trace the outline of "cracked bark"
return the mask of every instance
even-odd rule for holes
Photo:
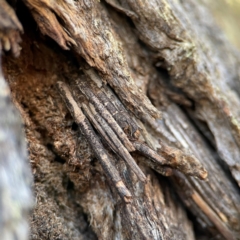
[[[239,128],[239,54],[226,40],[204,7],[192,0],[184,1],[136,1],[126,0],[99,2],[94,0],[84,1],[69,1],[25,0],[16,4],[18,17],[6,2],[1,0],[0,15],[0,45],[2,52],[11,50],[14,56],[19,55],[20,34],[24,28],[21,55],[16,59],[7,54],[3,58],[4,75],[10,87],[13,101],[19,110],[24,121],[30,161],[35,185],[36,206],[31,217],[31,239],[210,239],[237,239],[240,234],[239,179],[240,140]],[[69,94],[60,94],[57,85],[59,81],[69,86]],[[191,176],[206,179],[206,169],[209,174],[206,182]],[[26,239],[16,231],[17,239]],[[1,110],[7,112],[8,106]],[[72,99],[69,106],[69,95]],[[15,146],[16,151],[21,151]]]

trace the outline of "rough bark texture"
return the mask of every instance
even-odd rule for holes
[[[16,4],[16,13],[5,1],[1,0],[0,13],[0,49],[2,53],[11,50],[14,56],[19,55],[20,34],[23,28],[21,55],[17,58],[5,53],[2,63],[4,75],[10,87],[13,101],[23,117],[34,181],[35,207],[30,217],[31,239],[215,239],[240,239],[240,153],[239,70],[240,55],[227,41],[212,19],[206,8],[193,0],[184,1],[160,0],[145,1],[141,0],[71,1],[25,0]],[[1,120],[0,133],[5,131],[4,121],[13,132],[1,140],[0,169],[16,176],[27,193],[23,205],[21,194],[13,192],[20,203],[23,219],[32,205],[29,184],[19,173],[12,173],[10,165],[5,168],[5,154],[20,153],[15,162],[25,163],[18,145],[19,127],[12,127],[8,113],[11,109],[11,105],[5,105],[4,93],[0,93]],[[15,234],[17,239],[27,239],[24,235],[6,226],[4,214],[0,213],[0,230]],[[11,210],[5,207],[5,196],[1,195],[0,210],[4,208],[11,217]],[[0,174],[0,192],[8,187]],[[14,216],[7,221],[15,222]],[[3,76],[1,82],[6,85]]]

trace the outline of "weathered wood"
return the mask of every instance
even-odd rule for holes
[[[214,60],[217,55],[210,57],[209,52],[210,46],[215,43],[211,43],[212,39],[206,36],[206,30],[202,29],[201,34],[194,21],[188,21],[187,18],[192,19],[190,13],[188,18],[185,13],[190,3],[191,9],[200,18],[206,18],[206,15],[198,10],[198,4],[194,1],[188,1],[188,4],[181,4],[170,1],[153,1],[152,4],[146,4],[143,0],[135,1],[130,0],[128,1],[123,1],[123,7],[127,9],[130,8],[139,18],[132,18],[138,32],[139,38],[150,47],[160,58],[160,62],[168,71],[171,77],[171,81],[172,85],[185,92],[196,104],[196,112],[199,117],[207,123],[216,140],[216,145],[221,158],[226,162],[236,181],[240,183],[240,175],[239,171],[240,167],[239,133],[239,114],[236,108],[240,103],[239,97],[233,96],[237,93],[228,85],[228,79],[232,76],[227,76],[228,71],[223,61]],[[159,8],[165,16],[163,17],[159,13]],[[239,62],[239,56],[235,61]],[[206,37],[208,41],[205,41]]]
[[[195,239],[193,227],[186,214],[186,208],[194,217],[193,223],[205,232],[205,238],[215,237],[237,240],[240,233],[240,197],[235,180],[239,185],[239,134],[238,113],[235,109],[240,101],[238,94],[233,92],[233,86],[237,86],[237,69],[230,73],[228,60],[222,60],[222,50],[227,51],[232,56],[231,61],[236,67],[239,62],[239,57],[224,38],[218,39],[214,23],[210,17],[207,23],[202,20],[207,12],[192,0],[182,2],[169,0],[159,1],[119,1],[109,0],[104,3],[93,0],[87,1],[70,1],[24,0],[40,31],[57,42],[61,48],[53,43],[43,39],[28,25],[32,17],[20,15],[27,10],[21,3],[18,12],[25,31],[20,59],[13,59],[9,56],[4,57],[3,68],[16,103],[24,119],[35,183],[38,202],[32,218],[32,239],[47,238],[45,232],[49,230],[51,237],[88,239],[76,222],[77,217],[74,213],[74,209],[78,209],[79,215],[87,214],[92,229],[99,239]],[[56,86],[57,81],[61,81],[63,86],[69,85],[69,93],[61,98]],[[121,180],[128,198],[131,194],[131,203],[126,204],[120,199],[126,199],[118,184]],[[76,113],[82,108],[81,117],[88,118],[95,130],[89,124],[83,125]],[[63,225],[68,223],[67,218],[74,223],[67,234],[66,227],[54,228],[50,225]],[[139,181],[137,175],[142,171],[147,178],[147,183]],[[69,104],[69,95],[77,108],[66,107],[64,101]],[[148,167],[170,177],[166,179],[158,176]],[[208,172],[208,181],[201,181],[193,177],[206,178]],[[184,206],[178,201],[174,192],[178,193]],[[104,158],[98,151],[108,154],[108,159]],[[50,219],[42,228],[42,219]],[[133,164],[125,164],[124,158],[130,160]],[[77,123],[84,134],[75,129]],[[110,163],[115,174],[106,167]],[[95,238],[89,228],[90,240]],[[44,199],[49,202],[49,214],[46,213],[48,206]],[[219,48],[213,48],[217,42]],[[96,156],[101,164],[94,160]],[[226,163],[224,167],[220,158]],[[71,193],[71,201],[67,196]],[[207,53],[211,49],[213,54]],[[94,149],[97,145],[101,149]]]

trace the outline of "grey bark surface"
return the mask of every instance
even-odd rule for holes
[[[34,183],[35,207],[30,217],[31,239],[191,239],[240,239],[240,159],[239,70],[240,54],[226,39],[205,7],[193,0],[183,1],[161,0],[145,1],[141,0],[71,1],[25,0],[16,4],[17,17],[13,9],[3,0],[0,9],[0,49],[4,54],[2,66],[5,78],[11,90],[11,96],[23,119]],[[32,205],[29,171],[25,161],[26,145],[19,146],[19,138],[23,141],[24,135],[20,133],[21,125],[16,114],[9,115],[12,106],[6,102],[5,96],[10,97],[10,92],[6,92],[7,86],[2,76],[0,130],[6,140],[1,141],[0,164],[7,177],[14,176],[21,191],[11,193],[19,202],[19,219],[9,218],[11,223],[26,224],[27,213]],[[0,228],[9,233],[16,232],[8,239],[26,239],[25,235],[4,225],[4,212],[0,212]],[[0,193],[12,188],[11,179],[4,181],[0,174]],[[7,216],[11,216],[11,208],[5,207],[5,198],[3,193],[0,199],[0,210],[5,209]],[[12,56],[5,53],[11,50]]]
[[[22,27],[13,10],[5,1],[0,1],[1,6],[0,9],[0,231],[1,239],[27,239],[29,234],[28,220],[29,212],[33,208],[32,184],[32,176],[27,156],[26,142],[21,119],[17,110],[13,105],[10,96],[10,90],[2,71],[2,62],[1,58],[2,53],[1,49],[8,50],[11,46],[13,55],[19,55],[18,41],[20,40],[18,31],[22,31]]]
[[[32,177],[29,165],[27,161],[26,145],[23,130],[22,132],[21,119],[11,101],[9,88],[2,74],[2,70],[0,68],[0,110],[1,114],[0,121],[0,197],[1,195],[0,204],[0,230],[2,239],[14,239],[16,235],[21,239],[25,239],[29,236],[28,219],[29,210],[33,207],[33,201],[31,189],[32,181]]]

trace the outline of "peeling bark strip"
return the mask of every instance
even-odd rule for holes
[[[105,151],[103,146],[92,128],[90,124],[73,98],[73,97],[68,87],[62,82],[58,82],[58,88],[62,97],[66,104],[74,119],[79,126],[80,128],[83,132],[93,150],[101,164],[108,178],[113,184],[116,188],[119,194],[126,203],[130,202],[132,197],[131,193],[128,190],[122,181],[116,169],[113,165],[106,151]]]

